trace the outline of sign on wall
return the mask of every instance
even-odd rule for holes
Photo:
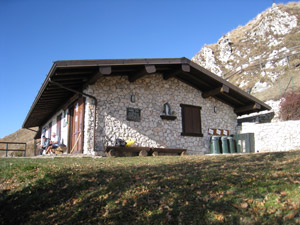
[[[136,108],[132,108],[128,107],[127,110],[127,115],[126,119],[129,121],[131,121],[140,122],[141,116],[141,109]]]
[[[225,136],[229,136],[230,135],[229,130],[221,129],[209,128],[208,130],[208,134],[211,135]]]

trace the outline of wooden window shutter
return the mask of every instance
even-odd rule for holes
[[[182,135],[185,136],[203,136],[202,132],[201,121],[201,107],[196,106],[188,105],[181,104],[182,112],[182,130],[183,128]]]

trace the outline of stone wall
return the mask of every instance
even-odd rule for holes
[[[180,148],[188,148],[187,154],[202,154],[208,152],[209,144],[208,128],[229,129],[230,133],[234,133],[236,128],[236,115],[231,107],[213,98],[203,99],[200,91],[185,84],[174,78],[165,81],[160,74],[148,75],[132,83],[128,81],[127,76],[107,77],[100,78],[94,85],[90,85],[84,92],[96,97],[98,101],[97,114],[96,139],[96,149],[103,152],[104,146],[109,145],[114,145],[116,138],[128,139],[133,138],[138,146]],[[182,129],[181,110],[180,104],[188,104],[202,107],[201,113],[203,137],[193,137],[181,136]],[[94,108],[91,99],[87,99],[85,113],[85,132],[84,153],[92,153],[93,139],[93,112]],[[126,121],[126,111],[127,107],[137,108],[141,109],[141,122]],[[178,119],[172,121],[162,120],[160,117],[163,111],[163,105],[168,102]],[[130,102],[130,97],[133,93],[136,99],[134,103]],[[218,108],[214,114],[214,106]]]
[[[285,122],[266,123],[262,124],[248,123],[242,123],[241,133],[255,133],[255,151],[258,152],[282,151],[295,150],[300,149],[300,121],[283,121]]]

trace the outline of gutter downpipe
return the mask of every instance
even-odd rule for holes
[[[95,146],[96,142],[95,141],[96,125],[96,113],[97,105],[97,101],[96,97],[93,96],[82,92],[80,92],[76,90],[66,87],[61,84],[51,80],[51,78],[48,79],[50,83],[54,84],[62,88],[72,92],[78,94],[91,98],[94,100],[95,107],[94,108],[94,119],[93,136],[93,150],[95,154]]]

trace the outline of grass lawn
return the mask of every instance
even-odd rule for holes
[[[157,157],[105,158],[41,158],[33,159],[19,158],[0,158],[0,224],[148,224],[296,224],[300,224],[300,151],[289,152],[243,155],[213,156]]]

